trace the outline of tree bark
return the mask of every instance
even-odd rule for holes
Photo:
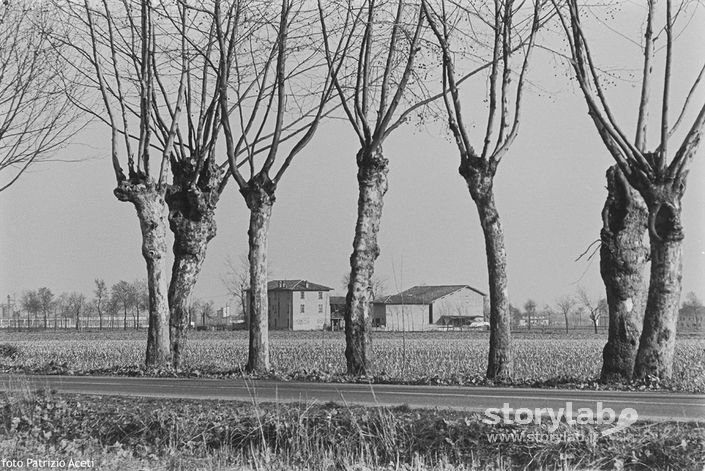
[[[145,363],[147,367],[167,367],[170,363],[171,357],[169,337],[169,319],[167,275],[166,259],[167,247],[166,237],[167,217],[166,204],[164,198],[164,189],[148,180],[134,182],[124,181],[113,191],[120,201],[130,201],[136,208],[142,235],[142,254],[146,262],[149,299],[149,322]]]
[[[174,236],[173,254],[174,260],[168,294],[170,313],[170,338],[173,367],[177,369],[181,367],[187,339],[188,313],[188,300],[196,283],[206,256],[207,244],[216,235],[215,209],[219,196],[219,184],[221,172],[210,158],[206,163],[195,185],[191,184],[196,170],[191,159],[172,163],[173,183],[167,191],[166,200],[169,207],[169,224]]]
[[[268,333],[268,291],[267,287],[268,279],[267,273],[268,233],[272,207],[275,200],[275,185],[266,174],[257,174],[241,192],[250,211],[250,219],[248,233],[249,250],[248,257],[250,274],[249,309],[248,321],[249,327],[249,347],[248,360],[246,368],[247,372],[268,372],[270,368],[270,363]]]
[[[465,179],[472,198],[476,205],[485,241],[490,297],[490,342],[486,378],[494,380],[511,380],[513,373],[513,361],[511,349],[511,332],[506,264],[506,253],[503,231],[494,198],[493,189],[493,172],[484,165],[489,165],[484,161],[475,163],[483,166],[479,169],[471,166],[470,161],[466,160],[467,164],[461,165],[460,172]]]
[[[672,375],[673,360],[675,348],[677,322],[681,290],[682,266],[682,241],[684,237],[681,221],[681,200],[683,187],[666,183],[659,185],[653,185],[645,197],[649,211],[649,233],[651,253],[651,264],[649,288],[643,330],[641,334],[634,370],[634,377],[640,379],[650,376],[668,380]]]
[[[384,158],[381,147],[374,149],[361,149],[357,155],[359,195],[358,202],[358,213],[353,244],[353,251],[350,258],[351,269],[346,299],[345,322],[347,373],[351,375],[367,375],[370,371],[371,324],[370,305],[372,298],[372,280],[374,273],[374,264],[380,253],[377,237],[381,222],[384,196],[388,188],[388,160]]]
[[[639,341],[641,333],[647,292],[646,267],[649,257],[649,248],[645,241],[648,212],[643,198],[631,187],[617,167],[613,166],[607,172],[607,184],[608,194],[603,211],[603,227],[601,232],[600,271],[606,290],[609,318],[608,340],[603,350],[603,364],[600,379],[605,382],[631,380]]]

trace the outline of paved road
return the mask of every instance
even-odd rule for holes
[[[128,377],[13,375],[2,374],[0,378],[0,390],[16,389],[28,384],[34,389],[50,389],[62,392],[107,395],[250,401],[255,399],[259,402],[290,402],[297,401],[325,403],[331,401],[342,403],[389,406],[406,404],[411,407],[426,408],[445,408],[482,412],[489,408],[502,408],[507,403],[511,409],[565,408],[570,401],[574,414],[580,408],[598,409],[597,403],[602,402],[602,408],[612,408],[618,414],[625,408],[634,408],[642,419],[664,420],[668,419],[705,421],[705,395],[659,392],[593,391],[546,389],[393,385],[377,385],[334,383],[282,382],[265,380],[247,381],[241,379],[145,378]]]

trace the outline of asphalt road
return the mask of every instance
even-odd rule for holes
[[[662,392],[596,391],[548,389],[432,386],[351,384],[339,383],[283,382],[266,380],[167,378],[75,376],[12,375],[2,374],[0,378],[0,390],[15,390],[29,386],[33,389],[51,389],[59,392],[108,395],[269,402],[330,402],[369,405],[407,405],[414,408],[446,408],[468,411],[482,412],[489,408],[502,408],[507,404],[510,409],[527,408],[533,410],[538,408],[567,409],[567,403],[571,403],[573,415],[581,408],[597,410],[599,401],[602,408],[612,408],[618,416],[624,408],[636,409],[640,419],[655,420],[690,420],[705,421],[705,395]]]

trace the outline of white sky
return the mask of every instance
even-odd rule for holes
[[[510,299],[520,307],[530,297],[542,306],[583,286],[595,297],[604,296],[597,257],[590,263],[574,261],[598,237],[601,226],[600,212],[606,195],[604,173],[612,162],[589,119],[582,97],[563,77],[565,69],[546,53],[538,52],[531,70],[531,79],[544,90],[528,89],[518,139],[500,166],[495,185],[497,203],[506,234]],[[117,201],[112,193],[115,183],[109,159],[109,132],[96,124],[75,138],[79,143],[60,152],[58,159],[91,158],[79,163],[45,163],[32,167],[18,183],[0,195],[0,303],[9,295],[47,285],[56,293],[78,290],[92,295],[94,278],[104,278],[108,284],[145,277],[138,223],[133,206]],[[419,129],[409,125],[392,135],[383,147],[391,168],[380,237],[381,254],[375,268],[391,293],[419,284],[468,284],[486,292],[487,280],[484,245],[476,210],[459,172],[457,150],[440,128]],[[298,156],[278,187],[270,234],[270,258],[275,278],[306,279],[342,291],[341,280],[349,266],[357,204],[355,156],[358,146],[346,122],[324,122],[311,144]],[[221,279],[228,254],[236,259],[247,251],[248,212],[233,181],[223,195],[217,211],[218,233],[211,243],[195,295],[224,305],[228,300]],[[705,297],[705,184],[705,151],[701,148],[693,162],[683,203],[684,244],[683,289]],[[676,45],[676,63],[683,66],[674,76],[672,109],[676,109],[704,60],[702,46],[705,42],[705,17],[702,10]],[[621,81],[609,90],[619,119],[630,136],[633,132],[638,84]],[[612,32],[596,33],[595,54],[613,64],[638,56],[638,49]],[[630,7],[625,13],[641,14],[640,7]],[[705,98],[702,88],[695,103],[699,106]],[[467,85],[484,88],[484,82],[475,81]],[[472,103],[465,104],[466,114],[475,108]]]

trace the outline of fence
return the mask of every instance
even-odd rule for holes
[[[101,322],[100,318],[91,316],[92,317],[79,318],[78,327],[75,318],[69,318],[65,317],[59,318],[48,317],[45,324],[44,318],[40,317],[21,318],[17,317],[11,318],[0,318],[0,329],[14,329],[18,330],[39,329],[47,329],[51,330],[66,329],[82,330],[87,329],[97,329],[101,328]],[[123,316],[103,316],[102,321],[102,329],[142,329],[148,327],[148,318],[146,314],[137,320],[134,316],[128,316],[126,320]]]

